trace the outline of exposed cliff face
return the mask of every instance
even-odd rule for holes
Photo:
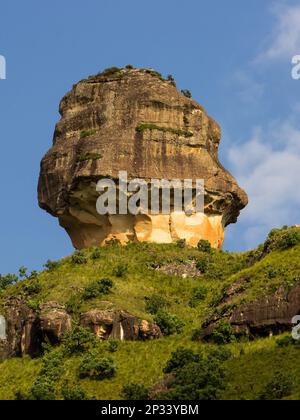
[[[172,82],[164,80],[151,71],[133,69],[108,71],[81,81],[62,99],[60,106],[61,119],[55,129],[53,146],[42,161],[39,185],[39,205],[58,219],[60,223],[68,232],[76,248],[105,244],[106,240],[117,238],[123,243],[134,240],[167,243],[185,238],[190,245],[196,245],[200,239],[208,239],[214,247],[221,247],[224,237],[224,229],[228,224],[236,222],[239,212],[247,203],[247,196],[238,186],[235,180],[218,162],[218,148],[221,136],[220,128],[198,103],[179,92]],[[165,215],[118,215],[100,216],[96,211],[96,182],[103,177],[117,179],[120,170],[127,171],[129,179],[140,178],[147,180],[156,179],[205,179],[205,214],[198,213],[188,216],[184,213],[171,212]]]

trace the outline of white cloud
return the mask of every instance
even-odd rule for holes
[[[300,53],[300,6],[297,5],[276,7],[273,11],[276,17],[277,22],[276,23],[267,45],[263,52],[258,57],[257,61],[266,61],[270,60],[291,58],[296,54]]]
[[[263,235],[273,227],[300,223],[300,190],[299,186],[300,178],[300,131],[291,120],[282,122],[278,121],[271,124],[266,130],[261,127],[255,129],[251,138],[244,143],[232,146],[228,152],[228,158],[232,169],[239,182],[245,189],[249,196],[249,205],[242,213],[239,220],[239,225],[244,229],[243,238],[246,246],[253,247],[263,240]]]

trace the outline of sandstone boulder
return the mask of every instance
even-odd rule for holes
[[[95,309],[81,315],[80,321],[81,325],[91,330],[101,340],[111,339],[126,340],[149,340],[163,337],[159,327],[156,325],[140,319],[123,311],[105,310],[99,310]]]
[[[42,160],[38,191],[40,206],[58,219],[61,226],[65,228],[76,248],[104,245],[109,239],[117,239],[124,243],[131,241],[146,241],[164,243],[185,239],[191,246],[196,246],[200,239],[208,239],[214,247],[221,247],[224,239],[224,228],[231,223],[235,223],[241,210],[247,203],[247,195],[240,189],[235,180],[223,167],[218,160],[218,149],[222,131],[217,123],[209,117],[203,107],[177,90],[172,81],[165,80],[152,70],[136,69],[112,69],[78,82],[62,100],[60,106],[61,119],[55,129],[53,146]],[[205,211],[191,214],[170,210],[170,214],[151,214],[127,215],[111,214],[101,217],[96,210],[96,182],[104,177],[117,180],[119,171],[127,171],[129,180],[140,178],[148,182],[152,179],[193,179],[203,179],[205,183]]]
[[[40,329],[44,338],[53,345],[57,344],[61,341],[63,336],[72,329],[72,319],[70,315],[66,311],[64,306],[60,305],[56,302],[49,302],[41,306],[39,315]]]

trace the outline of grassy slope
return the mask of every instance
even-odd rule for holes
[[[163,295],[169,302],[168,312],[175,314],[185,322],[185,328],[181,334],[150,342],[121,342],[118,351],[112,354],[108,352],[107,343],[102,344],[103,352],[114,359],[118,368],[117,374],[113,379],[101,381],[81,380],[77,378],[76,370],[81,356],[65,359],[63,376],[61,382],[67,379],[74,383],[78,382],[91,395],[101,399],[119,399],[122,386],[129,382],[136,382],[151,386],[163,375],[162,370],[172,351],[180,345],[197,349],[207,345],[191,341],[191,334],[194,329],[199,327],[203,318],[214,310],[226,287],[245,275],[251,279],[244,294],[236,298],[237,303],[250,300],[274,291],[281,284],[292,285],[300,276],[300,245],[296,246],[286,251],[273,251],[262,260],[249,267],[252,254],[233,254],[221,252],[215,252],[210,256],[194,249],[186,248],[182,249],[175,245],[132,244],[124,248],[113,244],[101,250],[100,259],[94,260],[89,258],[92,251],[85,251],[89,261],[83,265],[73,264],[70,257],[63,259],[56,270],[42,272],[37,276],[42,288],[38,295],[31,298],[31,304],[54,300],[65,304],[72,294],[80,294],[84,287],[92,281],[106,277],[112,278],[115,285],[111,293],[103,299],[109,302],[104,303],[99,298],[84,302],[81,308],[81,312],[97,307],[123,309],[144,319],[152,320],[152,316],[145,309],[145,297],[154,294]],[[233,351],[235,357],[226,363],[229,372],[227,388],[222,397],[227,399],[254,398],[271,377],[274,371],[282,371],[292,375],[294,384],[293,398],[300,398],[300,382],[295,378],[300,377],[300,367],[297,367],[296,358],[299,351],[296,347],[278,348],[274,339],[264,339],[249,343],[239,343],[228,345]],[[17,390],[27,391],[34,381],[39,371],[42,362],[25,358],[8,360],[0,364],[0,399],[12,399]],[[183,262],[193,258],[197,259],[208,258],[209,266],[206,274],[196,278],[181,278],[167,275],[150,267],[154,263]],[[191,308],[188,303],[193,293],[193,288],[204,284],[208,290],[207,298],[195,308]],[[8,296],[19,295],[32,280],[26,280],[8,288],[1,297],[0,306]],[[128,271],[124,277],[119,278],[114,275],[115,269],[120,264],[127,265]],[[60,383],[57,387],[57,396],[59,396]]]

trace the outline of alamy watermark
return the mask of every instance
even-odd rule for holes
[[[5,80],[6,78],[6,60],[4,56],[2,55],[0,55],[0,80]]]
[[[183,212],[189,216],[196,213],[204,213],[204,179],[199,179],[195,180],[189,179],[182,180],[176,179],[171,180],[161,179],[152,179],[148,181],[138,178],[129,181],[127,171],[120,171],[117,180],[107,178],[99,180],[96,187],[97,191],[100,195],[97,200],[96,206],[98,214],[103,215],[128,215],[149,214],[153,215],[162,214],[169,214],[172,212]]]

